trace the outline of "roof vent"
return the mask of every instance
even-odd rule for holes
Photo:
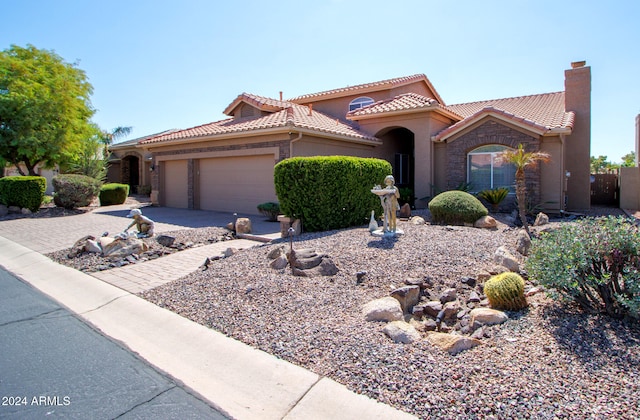
[[[281,102],[283,99],[283,92],[281,91],[279,91],[279,96]]]
[[[571,63],[571,67],[574,69],[584,67],[586,63],[586,61],[576,61],[578,62],[573,62]]]

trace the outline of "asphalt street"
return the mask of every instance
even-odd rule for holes
[[[155,369],[143,360],[116,342],[100,333],[39,291],[15,278],[12,274],[0,268],[0,418],[19,419],[57,418],[100,419],[178,419],[223,419],[227,418],[171,378]]]

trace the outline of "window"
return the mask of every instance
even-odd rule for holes
[[[498,156],[509,147],[498,145],[487,145],[475,149],[468,154],[467,163],[467,181],[471,186],[472,192],[477,192],[488,189],[493,189],[503,187],[509,188],[510,192],[514,192],[515,176],[515,166],[501,161]]]
[[[375,101],[371,98],[367,97],[359,97],[350,102],[349,107],[349,112],[353,111],[360,108],[367,106],[373,103]]]
[[[403,185],[410,184],[410,166],[409,155],[407,154],[395,153],[395,164],[393,168],[395,183],[398,185]]]

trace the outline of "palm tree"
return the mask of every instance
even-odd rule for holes
[[[535,168],[539,162],[548,162],[550,159],[550,155],[543,152],[525,152],[523,145],[519,143],[518,150],[508,149],[501,153],[500,158],[503,162],[513,164],[516,169],[515,177],[516,189],[516,196],[518,204],[519,217],[527,234],[530,234],[528,224],[526,217],[526,194],[525,169],[530,168]]]

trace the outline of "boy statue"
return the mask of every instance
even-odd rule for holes
[[[127,217],[134,219],[128,227],[123,231],[126,232],[134,225],[136,225],[138,232],[137,237],[140,238],[148,237],[152,237],[154,233],[154,222],[146,216],[142,215],[142,211],[139,209],[132,209],[129,213]]]

